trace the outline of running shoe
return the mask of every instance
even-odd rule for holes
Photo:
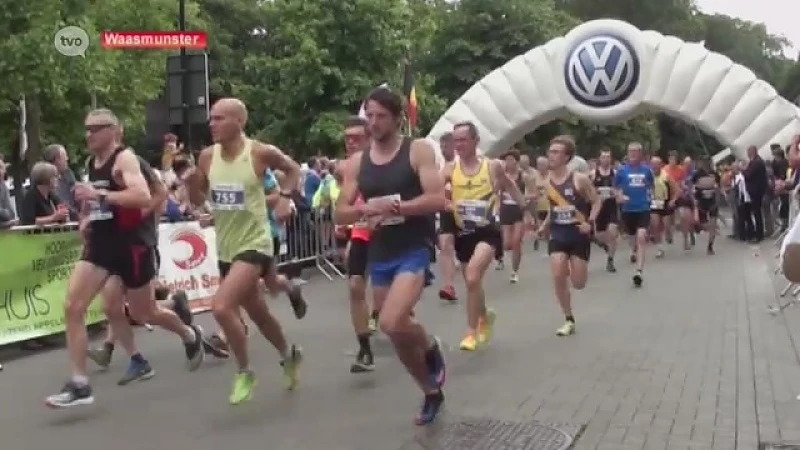
[[[46,402],[46,406],[53,408],[66,408],[75,406],[90,405],[94,403],[94,399],[92,389],[88,384],[80,385],[72,381],[67,382],[59,393],[47,397]]]
[[[606,267],[606,271],[610,273],[616,273],[617,269],[616,270],[615,264],[613,258],[609,257],[607,260]]]
[[[426,351],[425,358],[426,366],[428,371],[429,383],[434,389],[441,389],[446,380],[446,362],[443,350],[443,346],[440,338],[436,336],[432,336],[433,346]]]
[[[450,286],[446,286],[442,288],[439,292],[439,298],[442,300],[446,300],[452,302],[457,301],[457,297],[455,289],[451,284]]]
[[[415,418],[415,424],[421,426],[429,424],[433,422],[437,416],[444,403],[444,393],[440,391],[435,393],[425,395],[421,410]]]
[[[194,371],[198,369],[204,360],[205,356],[204,345],[202,335],[202,330],[197,326],[194,325],[190,327],[194,333],[195,338],[192,342],[184,343],[185,353],[188,363],[189,370]]]
[[[487,308],[485,317],[482,317],[479,322],[478,331],[477,336],[479,345],[483,345],[487,344],[491,339],[493,335],[493,329],[496,318],[496,313],[492,308]]]
[[[215,357],[221,359],[228,359],[230,356],[230,352],[227,344],[218,334],[214,334],[207,338],[205,336],[203,339],[203,345],[205,352],[209,353]]]
[[[558,336],[569,336],[575,334],[575,323],[569,320],[567,320],[562,326],[557,329],[556,334]]]
[[[477,350],[478,346],[478,341],[475,333],[470,331],[462,340],[460,344],[460,349],[464,351],[473,351]]]
[[[254,373],[249,370],[239,371],[235,376],[229,400],[230,405],[237,405],[250,400],[252,397],[254,388],[256,384],[256,379]]]
[[[87,354],[88,358],[98,365],[100,368],[104,370],[108,368],[112,359],[113,351],[110,347],[104,345],[103,347],[92,348],[88,349]]]
[[[356,357],[355,361],[351,364],[350,371],[352,373],[364,373],[373,372],[375,368],[374,361],[374,357],[372,353],[360,350]]]
[[[301,287],[290,280],[291,286],[287,294],[292,308],[295,316],[298,320],[304,318],[307,312],[307,303],[304,298]]]
[[[142,381],[150,379],[156,374],[147,360],[135,360],[131,359],[130,363],[124,375],[117,383],[120,386],[124,386],[135,381]]]
[[[634,286],[638,288],[642,286],[643,280],[642,271],[638,270],[637,270],[633,276],[632,279]]]
[[[302,362],[302,352],[301,348],[293,344],[292,343],[288,359],[285,359],[280,363],[283,369],[283,378],[284,384],[287,390],[292,390],[297,386],[299,379],[299,368]]]
[[[519,276],[518,276],[517,272],[512,272],[510,276],[509,282],[512,284],[516,284],[519,280]]]

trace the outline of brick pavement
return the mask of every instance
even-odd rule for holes
[[[274,304],[290,335],[305,347],[307,357],[299,390],[290,394],[280,390],[276,353],[257,338],[250,339],[260,383],[252,403],[234,409],[226,404],[232,366],[212,360],[196,374],[184,374],[181,345],[162,332],[138,334],[140,346],[158,373],[153,380],[121,388],[113,383],[124,368],[124,358],[118,356],[109,373],[93,376],[98,403],[87,409],[51,412],[42,407],[42,398],[63,381],[65,353],[56,351],[9,362],[0,377],[0,428],[4,449],[113,448],[120,450],[213,450],[222,449],[363,450],[435,449],[438,436],[460,416],[562,424],[565,431],[580,433],[573,449],[757,449],[759,442],[800,441],[800,400],[800,364],[792,342],[800,342],[800,307],[775,318],[767,314],[766,306],[775,302],[773,282],[768,275],[769,258],[755,255],[750,247],[722,242],[716,257],[686,256],[671,247],[665,260],[650,264],[642,291],[630,288],[630,266],[620,258],[618,275],[604,274],[599,250],[595,255],[588,289],[574,297],[578,335],[558,339],[553,332],[560,322],[542,255],[527,254],[521,284],[510,287],[504,274],[490,272],[486,294],[499,314],[493,347],[469,356],[454,349],[463,331],[464,308],[439,304],[431,290],[419,309],[420,317],[450,345],[447,408],[440,425],[418,431],[410,422],[419,399],[407,375],[393,359],[387,342],[378,341],[378,371],[361,377],[347,373],[352,343],[343,284],[315,280],[306,287],[312,305],[307,320],[294,321],[285,300]],[[551,448],[493,438],[493,443],[469,448],[462,442],[459,449]],[[200,324],[211,327],[211,318],[201,315]]]

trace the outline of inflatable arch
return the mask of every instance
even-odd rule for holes
[[[626,22],[604,19],[584,23],[568,33],[513,59],[484,77],[455,102],[436,123],[428,136],[438,148],[438,138],[460,121],[472,121],[479,129],[481,138],[480,151],[489,155],[501,153],[524,136],[547,122],[572,114],[592,123],[611,124],[622,122],[648,110],[663,112],[698,126],[729,147],[734,155],[744,157],[748,146],[756,145],[763,157],[770,157],[769,144],[776,143],[786,146],[794,134],[800,133],[800,108],[778,95],[774,88],[756,77],[753,72],[722,55],[711,52],[698,43],[690,43],[652,31],[643,31]]]

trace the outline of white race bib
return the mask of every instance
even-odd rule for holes
[[[576,209],[574,205],[567,205],[565,206],[553,206],[551,213],[553,223],[561,225],[571,225],[576,223]]]
[[[89,209],[88,219],[92,222],[97,221],[101,221],[110,220],[114,218],[114,214],[112,210],[110,205],[104,200],[92,200],[86,202]]]
[[[517,205],[517,203],[513,198],[508,192],[503,192],[502,199],[502,204],[507,205]]]
[[[389,216],[382,220],[380,224],[382,226],[390,226],[397,225],[401,224],[405,222],[405,217],[401,216]],[[367,201],[367,204],[378,200],[382,200],[386,199],[397,202],[401,201],[401,194],[393,194],[385,196],[373,198]]]
[[[702,190],[701,191],[701,196],[705,199],[710,200],[708,199],[713,199],[715,196],[715,190],[704,189]]]
[[[651,201],[651,209],[655,210],[659,210],[664,209],[665,201],[663,200],[655,200],[655,199]]]
[[[614,190],[612,187],[602,186],[601,187],[597,187],[597,191],[601,199],[603,199],[603,200],[612,198],[614,195]]]
[[[628,175],[629,187],[645,187],[646,183],[646,178],[645,174],[637,173],[632,173]]]
[[[461,217],[464,231],[472,231],[478,227],[488,225],[488,220],[487,219],[489,211],[489,202],[482,200],[460,200],[456,205],[456,210],[459,216]]]
[[[216,184],[211,187],[211,205],[214,210],[223,211],[240,211],[245,210],[245,197],[243,184],[239,183],[233,184]]]

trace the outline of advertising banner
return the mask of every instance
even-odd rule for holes
[[[159,250],[161,258],[161,263],[159,276],[162,283],[172,290],[184,290],[187,294],[193,312],[209,310],[211,297],[215,292],[219,284],[220,279],[218,269],[216,246],[216,235],[213,227],[202,228],[198,222],[162,223],[159,229]]]
[[[0,232],[0,248],[2,252],[0,267],[0,345],[26,340],[63,332],[65,328],[64,321],[64,306],[68,280],[75,263],[79,259],[82,249],[82,243],[77,231],[48,231],[30,234],[17,232]],[[86,319],[87,325],[104,320],[101,302],[93,301]]]

